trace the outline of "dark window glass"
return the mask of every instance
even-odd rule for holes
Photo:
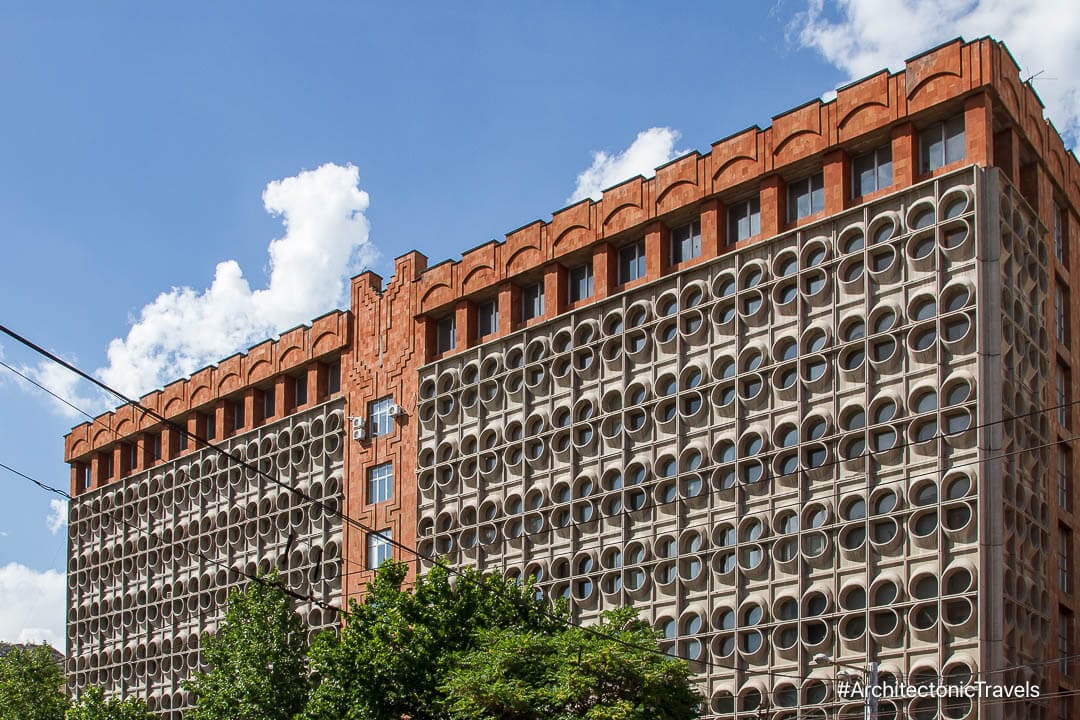
[[[671,264],[676,264],[701,256],[701,241],[700,224],[697,220],[686,225],[672,230],[671,235]]]
[[[729,215],[728,226],[728,242],[733,243],[741,241],[760,234],[760,202],[757,197],[746,201],[737,203],[728,208]]]
[[[788,220],[793,221],[824,211],[824,184],[823,173],[820,172],[788,185]]]
[[[569,272],[569,302],[574,303],[592,296],[594,292],[594,281],[592,263],[591,262],[572,268]]]
[[[883,189],[892,185],[893,179],[891,148],[886,146],[857,157],[852,161],[853,183],[853,192],[855,196],[862,196]]]
[[[437,328],[437,352],[441,353],[456,348],[456,319],[454,315],[448,315],[438,321]]]
[[[965,136],[964,119],[962,115],[957,115],[945,121],[936,123],[927,128],[920,133],[921,168],[923,172],[929,172],[944,166],[965,159]]]
[[[482,338],[488,335],[494,334],[498,328],[498,307],[496,299],[478,305],[478,335]]]
[[[645,244],[643,239],[621,248],[619,255],[619,284],[626,283],[644,277],[646,272],[645,255]]]
[[[544,313],[544,295],[542,283],[537,283],[522,288],[522,319],[525,321],[542,316]]]

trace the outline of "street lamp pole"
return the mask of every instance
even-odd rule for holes
[[[864,720],[878,720],[878,708],[879,700],[875,691],[879,682],[878,661],[869,661],[866,667],[838,661],[823,653],[814,654],[812,661],[816,664],[822,665],[826,664],[853,669],[865,674],[868,682],[864,688]]]

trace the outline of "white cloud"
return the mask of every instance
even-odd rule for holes
[[[799,44],[817,50],[826,60],[849,75],[850,80],[863,77],[882,68],[901,69],[905,59],[959,35],[969,40],[988,35],[1004,42],[1022,68],[1023,77],[1043,73],[1033,83],[1056,127],[1073,142],[1080,136],[1080,78],[1074,71],[1080,64],[1080,15],[1073,0],[874,0],[809,0],[807,9],[796,16],[789,27]]]
[[[0,607],[4,608],[0,615],[0,640],[14,643],[45,642],[62,651],[65,646],[65,632],[66,583],[63,573],[52,570],[39,572],[17,563],[12,562],[0,568]]]
[[[654,127],[640,132],[630,146],[621,152],[612,155],[602,151],[594,152],[591,166],[578,175],[576,189],[566,202],[573,203],[588,197],[598,201],[603,190],[637,175],[649,177],[655,173],[655,168],[684,153],[674,148],[681,133],[669,127]]]
[[[312,319],[341,305],[346,300],[349,277],[379,256],[369,241],[369,223],[364,214],[369,202],[368,194],[358,187],[359,172],[355,166],[328,165],[268,184],[261,196],[267,212],[282,218],[286,233],[269,243],[269,281],[266,287],[253,290],[236,260],[219,262],[208,288],[174,287],[141,309],[126,337],[112,340],[108,347],[108,365],[96,373],[103,381],[130,396],[144,393],[245,348],[255,342]]]
[[[61,529],[67,527],[68,506],[65,501],[58,499],[52,499],[49,501],[50,511],[46,518],[46,524],[51,534],[56,535]]]

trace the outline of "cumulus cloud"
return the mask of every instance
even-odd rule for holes
[[[67,527],[68,507],[65,501],[58,499],[52,499],[49,501],[50,511],[46,518],[46,524],[51,534],[55,535],[63,528]]]
[[[806,10],[796,15],[789,28],[793,37],[805,47],[817,50],[825,59],[855,80],[885,67],[898,71],[906,58],[960,35],[970,40],[987,34],[1005,43],[1022,68],[1025,77],[1041,73],[1033,82],[1054,124],[1072,144],[1080,135],[1080,81],[1074,70],[1080,63],[1080,13],[1076,13],[1075,0],[861,0],[809,0]]]
[[[265,287],[253,289],[235,259],[219,262],[207,288],[173,287],[140,310],[126,337],[113,339],[107,347],[108,365],[96,373],[106,383],[133,397],[210,364],[269,336],[308,321],[342,304],[346,300],[349,276],[375,261],[378,253],[369,241],[368,194],[359,188],[357,167],[328,164],[267,185],[262,195],[265,210],[283,220],[284,235],[268,243],[269,277]]]
[[[62,651],[65,646],[64,626],[65,622],[66,586],[64,574],[55,570],[36,571],[18,563],[12,562],[0,568],[0,607],[4,608],[0,615],[0,640],[13,643],[36,643],[45,642]]]
[[[613,154],[602,151],[594,152],[592,165],[577,176],[577,187],[573,194],[567,199],[567,203],[573,203],[588,197],[598,201],[603,190],[637,175],[649,177],[655,173],[655,168],[684,153],[674,148],[681,133],[669,127],[653,127],[639,133],[634,141],[623,151]]]

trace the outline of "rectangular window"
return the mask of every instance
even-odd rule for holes
[[[1059,344],[1068,345],[1069,311],[1069,299],[1067,290],[1059,283],[1055,289],[1055,335]]]
[[[788,221],[793,222],[824,210],[824,182],[823,173],[820,172],[790,184],[788,188]]]
[[[233,423],[232,430],[234,432],[244,429],[244,403],[243,399],[239,399],[231,403],[231,414]]]
[[[376,569],[385,561],[391,558],[392,545],[391,547],[392,537],[390,529],[385,529],[377,532],[369,532],[368,536],[367,559],[367,569],[372,570]]]
[[[1058,641],[1059,672],[1063,675],[1067,675],[1069,668],[1069,658],[1073,655],[1071,638],[1073,621],[1072,618],[1072,613],[1065,608],[1059,606]],[[1060,717],[1068,717],[1068,715],[1063,715]]]
[[[482,303],[478,307],[478,336],[482,338],[497,332],[498,328],[498,306],[497,299]]]
[[[90,468],[80,464],[77,468],[77,483],[80,488],[84,490],[90,489],[92,482]]]
[[[1072,550],[1072,535],[1071,531],[1063,526],[1059,526],[1059,581],[1060,587],[1063,592],[1070,592],[1071,588],[1072,560],[1071,562]]]
[[[295,406],[298,407],[304,405],[308,402],[307,381],[306,373],[294,378],[294,392]]]
[[[922,172],[930,172],[949,164],[963,160],[965,156],[965,131],[963,115],[957,115],[945,121],[936,123],[925,129],[920,134],[920,151]]]
[[[645,241],[642,239],[621,248],[619,252],[619,283],[624,284],[645,277],[646,272],[645,251]]]
[[[853,179],[852,186],[854,197],[860,197],[887,188],[893,184],[893,174],[891,152],[891,147],[887,146],[854,158],[852,162],[852,169]]]
[[[139,465],[138,450],[138,443],[132,443],[128,446],[129,454],[129,468],[133,471],[137,469]],[[181,449],[186,449],[186,442]],[[186,440],[186,436],[182,434],[181,437]]]
[[[760,234],[760,199],[755,197],[749,200],[737,203],[729,207],[728,232],[728,244],[735,243],[751,238]]]
[[[1068,265],[1068,257],[1066,253],[1065,242],[1065,232],[1064,211],[1061,206],[1055,203],[1053,207],[1052,222],[1053,247],[1055,256],[1061,264]]]
[[[541,317],[544,313],[544,287],[542,281],[522,288],[522,317],[523,321],[527,321],[537,317]]]
[[[266,419],[273,418],[275,414],[276,410],[275,388],[273,387],[262,390],[263,408],[263,417]]]
[[[156,432],[149,435],[150,445],[150,454],[153,461],[161,460],[162,456],[162,437],[160,432]]]
[[[103,482],[113,477],[113,457],[112,453],[104,453],[100,455],[99,466],[99,474]]]
[[[701,256],[701,242],[700,221],[695,221],[671,230],[671,264],[677,264]]]
[[[389,410],[393,404],[393,398],[388,396],[369,403],[368,415],[369,419],[369,431],[371,436],[374,437],[387,434],[391,432],[393,428],[393,420]]]
[[[569,270],[569,295],[568,299],[571,304],[593,296],[594,290],[594,280],[592,263],[591,262],[575,267]]]
[[[1070,383],[1069,370],[1059,362],[1057,369],[1056,380],[1056,396],[1057,414],[1059,425],[1064,428],[1070,427],[1069,419],[1071,414],[1069,405],[1070,403]]]
[[[393,467],[392,463],[384,463],[368,469],[368,503],[374,504],[386,502],[392,499]]]
[[[437,352],[440,353],[455,349],[456,345],[456,316],[452,314],[442,318],[437,321]]]
[[[1059,506],[1062,510],[1071,512],[1072,508],[1072,483],[1071,479],[1072,467],[1072,453],[1070,448],[1065,446],[1059,446],[1057,456],[1057,481]]]
[[[216,429],[216,413],[212,408],[205,416],[205,437],[207,440],[211,440],[215,439],[217,434]]]
[[[180,426],[177,431],[178,435],[178,449],[181,453],[188,449],[188,438],[186,430],[186,422],[182,421],[179,424]],[[133,452],[132,457],[134,458],[137,453]],[[132,468],[136,467],[133,463]]]
[[[340,361],[336,361],[328,365],[327,370],[327,392],[330,396],[341,392],[341,365]]]

